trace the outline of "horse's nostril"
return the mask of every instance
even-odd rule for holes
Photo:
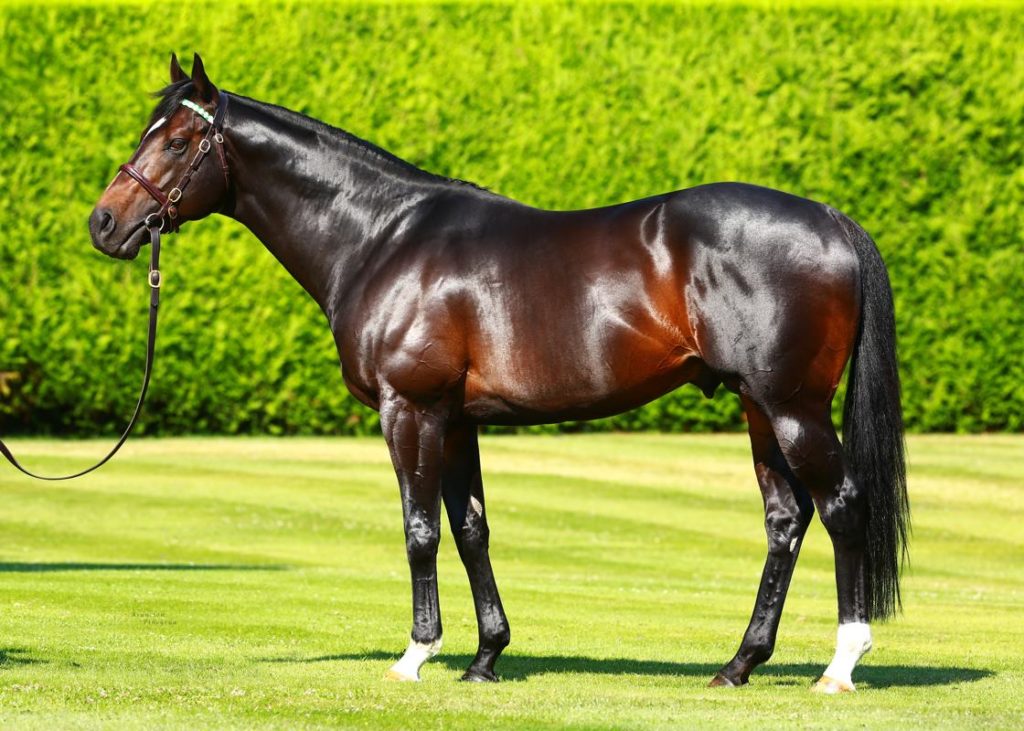
[[[89,228],[94,240],[99,241],[107,240],[116,228],[116,222],[110,210],[106,208],[95,208],[89,218]]]

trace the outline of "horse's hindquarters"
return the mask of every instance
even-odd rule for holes
[[[701,356],[714,371],[739,382],[768,402],[791,398],[798,392],[813,393],[818,400],[830,401],[855,343],[860,307],[859,267],[856,253],[826,207],[812,201],[753,186],[723,185],[694,189],[692,201],[683,192],[680,207],[680,223],[690,240],[685,301]]]

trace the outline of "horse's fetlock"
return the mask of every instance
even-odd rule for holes
[[[511,643],[511,635],[509,627],[505,626],[489,631],[486,636],[481,636],[480,641],[481,647],[494,651],[502,651]]]
[[[757,644],[750,648],[746,658],[749,662],[751,666],[756,666],[768,661],[774,653],[774,642],[767,642],[762,644]]]
[[[837,634],[837,650],[859,657],[873,649],[872,636],[869,624],[857,622],[840,625]]]

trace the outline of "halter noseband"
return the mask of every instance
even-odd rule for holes
[[[168,230],[177,232],[179,226],[178,219],[178,205],[186,188],[212,148],[216,147],[226,186],[230,186],[230,180],[226,156],[224,151],[223,122],[228,102],[228,95],[220,91],[218,107],[213,115],[191,100],[184,100],[180,103],[208,122],[210,126],[199,144],[199,149],[177,184],[166,194],[131,163],[126,163],[120,166],[120,170],[137,182],[160,206],[159,211],[148,215],[145,220],[145,227],[163,229],[165,222]]]

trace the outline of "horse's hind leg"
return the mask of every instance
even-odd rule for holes
[[[469,579],[477,617],[479,640],[478,652],[463,677],[467,681],[498,681],[494,670],[495,661],[510,641],[510,630],[500,599],[490,563],[488,550],[489,532],[485,511],[476,426],[461,423],[450,431],[445,443],[445,462],[442,480],[442,493],[452,532]]]
[[[819,692],[835,693],[853,690],[852,671],[862,655],[871,649],[866,580],[867,496],[856,482],[845,460],[843,451],[830,418],[827,401],[790,403],[767,408],[776,437],[787,462],[801,483],[810,492],[822,521],[832,541],[834,549],[839,621],[835,656],[814,689]]]
[[[740,647],[733,659],[722,668],[711,682],[711,686],[738,686],[746,683],[752,670],[758,665],[767,661],[772,655],[784,603],[803,537],[814,513],[813,501],[791,471],[776,439],[770,421],[753,402],[744,397],[743,401],[747,417],[755,470],[764,502],[768,552],[754,609]]]

